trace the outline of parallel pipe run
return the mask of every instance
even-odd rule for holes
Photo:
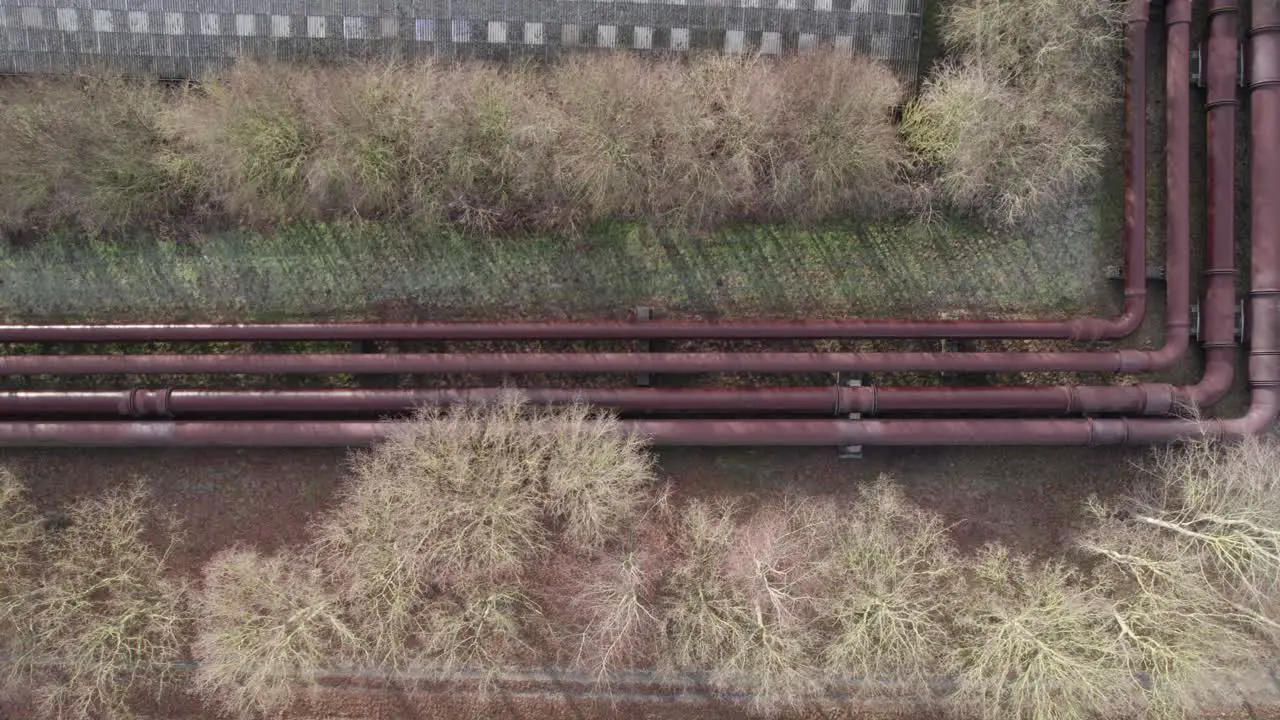
[[[1086,445],[1165,442],[1190,437],[1229,437],[1256,434],[1270,427],[1280,412],[1280,192],[1280,74],[1280,3],[1255,2],[1251,22],[1251,224],[1253,229],[1249,335],[1250,343],[1249,378],[1253,402],[1242,418],[1203,421],[1131,418],[1043,420],[813,420],[809,421],[699,420],[629,421],[625,427],[661,445],[989,445],[993,444]],[[388,432],[387,424],[363,422],[105,422],[0,423],[0,445],[262,446],[344,446],[370,443]],[[1190,14],[1190,0],[1169,0],[1170,36]],[[1225,343],[1221,321],[1206,319],[1216,343]],[[1209,264],[1209,270],[1225,270],[1221,254]],[[1226,196],[1219,191],[1210,191],[1217,204]],[[1213,223],[1219,243],[1224,225]],[[1224,344],[1209,348],[1228,350]]]
[[[1254,3],[1251,27],[1251,164],[1253,248],[1250,297],[1250,348],[1249,377],[1253,399],[1247,414],[1235,419],[1202,421],[1125,418],[1060,420],[833,420],[783,421],[748,420],[702,421],[694,420],[628,421],[624,427],[661,445],[988,445],[992,444],[1089,445],[1163,442],[1189,437],[1228,437],[1259,433],[1271,426],[1280,410],[1280,193],[1274,192],[1280,185],[1280,3]],[[115,423],[73,422],[0,423],[0,445],[299,446],[363,445],[387,433],[387,424],[360,422],[137,422]],[[1211,250],[1208,265],[1211,312],[1206,312],[1205,338],[1211,351],[1231,352],[1223,300],[1232,272],[1224,223],[1219,219],[1211,223]],[[1170,41],[1190,17],[1190,0],[1169,0]],[[1211,158],[1211,199],[1220,210],[1230,194],[1217,189],[1224,165]],[[1216,20],[1230,12],[1217,11],[1211,33],[1221,39],[1229,34]],[[1074,392],[1131,392],[1133,388],[1073,388]],[[1207,373],[1205,381],[1183,392],[1202,392],[1213,383]],[[1226,142],[1210,128],[1211,147],[1222,148]],[[1050,393],[1053,388],[999,389]],[[1171,168],[1170,187],[1176,187],[1176,168]],[[1233,3],[1215,3],[1216,9]]]
[[[1116,318],[1086,316],[1060,320],[941,320],[867,319],[774,321],[721,321],[699,322],[660,320],[641,322],[509,322],[487,323],[459,322],[378,323],[344,322],[316,323],[268,323],[0,325],[0,342],[143,342],[361,340],[633,340],[669,339],[950,338],[1064,339],[1086,341],[1117,339],[1130,335],[1142,324],[1146,311],[1146,221],[1147,209],[1146,152],[1146,42],[1149,0],[1132,0],[1126,43],[1128,81],[1126,85],[1126,214],[1124,236],[1124,308]]]

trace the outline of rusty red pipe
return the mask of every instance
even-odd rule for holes
[[[1146,314],[1146,226],[1147,204],[1146,157],[1147,32],[1149,0],[1131,0],[1126,45],[1128,81],[1126,85],[1126,209],[1124,239],[1124,308],[1116,318],[1086,316],[1060,320],[938,320],[872,319],[696,322],[661,320],[642,322],[428,322],[406,323],[320,322],[269,323],[0,325],[0,342],[150,342],[354,340],[558,340],[869,338],[996,338],[1023,339],[1052,338],[1085,341],[1117,339],[1128,336],[1140,326]]]
[[[1206,111],[1207,115],[1208,180],[1208,239],[1204,270],[1205,298],[1200,337],[1205,363],[1202,379],[1195,385],[1181,390],[1180,401],[1201,408],[1214,404],[1228,393],[1234,378],[1236,342],[1235,301],[1237,268],[1235,264],[1236,134],[1238,106],[1239,30],[1239,0],[1209,0],[1206,81],[1207,79]]]
[[[834,385],[820,387],[738,388],[660,388],[518,389],[519,394],[531,404],[561,404],[581,402],[622,412],[662,412],[820,414],[839,416],[853,413],[950,412],[977,411],[1052,414],[1122,413],[1136,415],[1163,415],[1174,410],[1176,388],[1157,384],[1114,387],[1066,386],[1024,387],[854,387]],[[401,413],[418,406],[493,401],[512,391],[509,387],[466,388],[245,390],[137,389],[94,391],[0,391],[0,416],[86,415],[161,418],[225,414],[240,415],[366,413]]]
[[[1250,295],[1250,343],[1249,378],[1253,402],[1242,418],[1202,421],[1122,418],[1069,420],[985,420],[667,421],[630,421],[626,427],[662,445],[727,445],[989,445],[993,444],[1088,445],[1164,442],[1195,436],[1229,437],[1255,434],[1270,427],[1280,412],[1280,193],[1274,192],[1280,185],[1280,4],[1254,6],[1251,31],[1251,165],[1253,249]],[[0,423],[0,444],[14,445],[251,446],[338,446],[366,444],[384,435],[388,426],[381,423],[325,422],[284,423],[274,422],[203,423],[199,422],[59,423]],[[1171,11],[1189,8],[1189,0],[1170,0]]]

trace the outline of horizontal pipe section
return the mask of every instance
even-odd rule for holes
[[[326,374],[461,373],[484,374],[548,373],[748,373],[867,372],[960,372],[977,373],[1049,371],[1134,373],[1166,368],[1178,360],[1188,343],[1184,326],[1181,342],[1173,341],[1159,351],[1121,350],[1098,352],[956,353],[934,352],[830,353],[805,352],[705,353],[549,353],[204,354],[11,356],[0,358],[0,375],[173,374]]]
[[[906,387],[850,386],[751,388],[600,388],[580,389],[513,388],[229,390],[177,389],[142,389],[86,391],[0,391],[0,416],[97,415],[152,419],[224,414],[243,415],[365,413],[402,413],[415,407],[493,401],[514,392],[533,404],[562,404],[581,402],[622,412],[779,413],[840,415],[913,412],[968,411],[1057,414],[1111,413],[1137,415],[1163,415],[1173,411],[1177,389],[1163,383],[1113,387],[1071,386],[1015,387]]]
[[[987,446],[991,445],[1090,446],[1167,442],[1196,437],[1226,438],[1258,433],[1274,422],[1280,396],[1274,388],[1257,399],[1248,415],[1238,419],[1201,421],[1174,419],[1094,418],[1051,420],[994,419],[826,420],[622,420],[622,428],[659,446],[837,446],[854,445],[887,446]],[[356,447],[369,445],[386,436],[393,424],[385,422],[343,421],[284,422],[278,421],[141,421],[109,422],[57,421],[53,422],[0,422],[0,447]],[[554,432],[554,425],[545,425],[541,430]]]

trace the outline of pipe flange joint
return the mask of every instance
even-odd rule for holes
[[[171,419],[175,417],[171,409],[172,388],[155,389],[145,388],[134,388],[129,390],[123,409],[123,413],[132,418],[139,419],[160,418]]]

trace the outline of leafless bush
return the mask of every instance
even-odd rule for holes
[[[319,672],[333,667],[336,659],[362,644],[350,627],[336,590],[328,586],[313,558],[293,553],[264,557],[251,550],[237,548],[218,553],[204,569],[204,583],[196,602],[197,636],[193,653],[199,664],[195,676],[196,691],[235,716],[268,715],[286,708],[300,685],[307,682]]]
[[[902,124],[908,143],[936,175],[941,193],[952,206],[998,225],[1018,225],[1075,197],[1096,180],[1108,147],[1103,119],[1120,97],[1119,51],[1123,33],[1123,4],[1104,0],[957,0],[946,7],[941,35],[954,55],[926,80],[919,98],[907,107]]]
[[[383,62],[307,69],[308,82],[295,85],[301,113],[315,138],[314,159],[304,168],[308,199],[317,215],[353,215],[363,217],[410,217],[419,221],[438,222],[443,211],[438,196],[443,148],[429,144],[439,142],[442,103],[438,102],[445,82],[441,72],[433,63],[409,64]]]
[[[1149,678],[1138,695],[1148,718],[1181,718],[1193,715],[1211,702],[1224,700],[1221,689],[1213,687],[1214,680],[1229,676],[1256,654],[1258,644],[1246,633],[1250,619],[1225,604],[1200,572],[1199,559],[1162,535],[1161,530],[1130,522],[1124,515],[1095,501],[1089,505],[1095,524],[1079,541],[1080,547],[1097,562],[1093,572],[1108,589],[1117,665],[1132,676]]]
[[[622,430],[616,416],[595,410],[585,405],[572,405],[547,416],[543,422],[554,423],[554,430],[544,438],[549,445],[545,467],[546,509],[570,547],[579,551],[593,550],[618,537],[637,522],[651,505],[663,500],[656,492],[656,475],[653,457],[645,440]]]
[[[609,672],[653,660],[655,650],[662,632],[660,603],[661,571],[651,553],[639,550],[627,552],[619,557],[609,557],[597,562],[582,574],[582,584],[577,588],[572,601],[587,620],[579,635],[574,664],[593,672],[601,683],[607,683]]]
[[[496,673],[530,650],[529,638],[538,632],[543,623],[541,609],[519,587],[512,585],[494,585],[464,590],[459,594],[440,597],[429,606],[424,660],[427,666],[446,674],[462,670],[478,671],[487,679],[492,679]]]
[[[13,653],[18,651],[17,645],[19,629],[15,624],[19,619],[23,602],[30,590],[31,575],[34,571],[31,554],[39,538],[39,524],[33,508],[25,497],[25,488],[9,468],[0,468],[0,676]]]
[[[939,189],[952,206],[976,214],[995,224],[1016,225],[1078,192],[1098,177],[1107,144],[1090,115],[1064,100],[1047,105],[1042,95],[1018,86],[1003,72],[972,61],[943,67],[927,80],[919,98],[905,110],[901,127],[913,149],[934,168]],[[1077,93],[1076,88],[1062,87],[1056,92]]]
[[[423,624],[426,610],[468,605],[437,602],[451,596],[475,597],[482,589],[516,588],[528,563],[545,556],[560,529],[565,550],[589,551],[624,532],[650,494],[654,470],[643,444],[623,434],[613,418],[583,408],[534,409],[514,396],[495,404],[459,406],[448,411],[424,410],[396,426],[388,439],[354,459],[351,479],[336,510],[318,528],[318,552],[338,576],[378,662],[407,663],[423,650],[423,638],[438,632]]]
[[[148,508],[148,495],[139,484],[80,501],[69,507],[67,526],[45,534],[39,550],[40,573],[28,598],[23,601],[19,665],[35,685],[41,710],[52,716],[82,718],[126,714],[130,694],[145,689],[159,692],[177,673],[176,663],[184,658],[189,620],[186,586],[167,575],[166,554],[143,539],[146,531],[164,519]]]
[[[674,92],[681,70],[675,62],[649,62],[628,53],[613,53],[603,56],[581,56],[567,60],[553,69],[550,81],[551,94],[560,110],[553,174],[555,184],[582,209],[584,217],[594,219],[622,216],[643,216],[649,209],[649,199],[662,192],[663,164],[668,153],[678,153],[685,148],[670,147],[677,137],[672,124],[679,111],[680,97]]]
[[[860,492],[857,504],[841,518],[834,546],[820,568],[823,601],[818,608],[824,641],[823,658],[829,672],[838,676],[890,680],[905,690],[919,691],[928,676],[944,674],[943,661],[950,644],[950,622],[963,608],[962,568],[941,518],[910,503],[886,477]]]
[[[319,147],[320,138],[305,114],[302,99],[317,82],[317,75],[301,68],[244,61],[223,76],[205,83],[201,93],[191,92],[174,109],[167,122],[203,174],[203,192],[236,215],[255,221],[278,221],[293,217],[311,217],[316,214],[309,204],[307,174]]]
[[[662,151],[662,173],[654,187],[656,195],[649,203],[651,213],[675,223],[698,229],[738,217],[762,216],[769,211],[769,193],[781,159],[778,133],[782,127],[789,97],[775,73],[775,66],[762,58],[707,54],[686,65],[673,78],[670,103],[660,106],[670,114],[670,136]]]
[[[1137,679],[1126,675],[1116,666],[1113,614],[1101,587],[1088,582],[1077,570],[1055,560],[1038,564],[996,545],[985,550],[974,567],[968,609],[957,618],[960,632],[949,660],[959,679],[954,701],[966,710],[986,718],[1024,718],[1030,720],[1082,720],[1131,709],[1138,690]]]
[[[1098,525],[1081,539],[1081,548],[1101,560],[1116,579],[1117,616],[1127,663],[1154,677],[1151,703],[1172,715],[1202,707],[1206,700],[1221,699],[1199,682],[1203,677],[1231,672],[1257,654],[1256,639],[1280,637],[1275,601],[1280,569],[1280,491],[1280,447],[1271,439],[1250,438],[1227,443],[1202,439],[1156,450],[1147,468],[1149,484],[1113,506],[1092,505]]]
[[[820,689],[814,661],[812,623],[814,598],[808,594],[816,570],[813,558],[820,554],[828,529],[828,516],[808,501],[791,500],[786,507],[765,507],[745,518],[741,509],[733,504],[694,502],[685,509],[674,534],[675,556],[670,572],[663,615],[665,632],[664,663],[673,671],[706,673],[713,685],[723,689],[750,692],[758,709],[772,711],[804,704]]]
[[[1280,476],[1274,471],[1280,461],[1280,445],[1270,439],[1249,438],[1237,442],[1193,441],[1155,451],[1148,469],[1151,485],[1126,499],[1114,511],[1127,526],[1153,532],[1169,544],[1168,557],[1196,564],[1196,576],[1237,610],[1250,613],[1263,628],[1274,627],[1274,598],[1280,587]]]

